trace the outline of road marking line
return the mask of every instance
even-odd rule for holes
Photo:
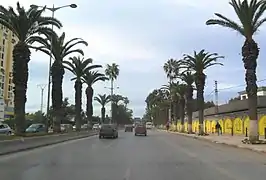
[[[123,180],[129,180],[130,178],[131,173],[131,169],[129,168],[127,168],[127,169],[124,176]]]

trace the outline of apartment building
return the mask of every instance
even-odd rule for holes
[[[13,116],[14,116],[14,96],[13,91],[14,85],[12,81],[13,58],[12,56],[13,48],[15,44],[17,41],[17,39],[14,34],[5,27],[4,26],[0,24],[0,99],[3,99],[5,107],[4,105],[4,112],[5,118],[9,118]]]

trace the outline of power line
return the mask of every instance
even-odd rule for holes
[[[242,85],[238,85],[225,88],[218,89],[218,91],[219,91],[225,90],[232,89],[239,87],[246,86],[246,84],[240,84]],[[261,79],[263,80],[258,80],[257,83],[266,81],[266,79]]]

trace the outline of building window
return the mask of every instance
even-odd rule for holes
[[[6,51],[5,50],[5,46],[2,47],[2,52]]]
[[[4,53],[2,53],[1,56],[2,59],[4,59]]]
[[[9,85],[9,86],[8,90],[11,91],[12,91],[12,86]]]
[[[5,45],[5,39],[3,39],[3,45]]]
[[[12,77],[12,72],[9,72],[9,77]]]
[[[2,59],[1,61],[1,67],[5,66],[4,65],[4,61]]]
[[[9,84],[12,84],[12,80],[13,79],[9,78]]]

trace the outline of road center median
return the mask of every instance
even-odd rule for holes
[[[98,134],[94,131],[90,131],[90,132],[85,131],[83,132],[73,132],[69,133],[52,135],[46,136],[39,136],[35,137],[23,138],[12,140],[0,141],[0,155],[4,155],[17,152],[28,150],[36,148],[50,145],[72,140],[89,137]]]

